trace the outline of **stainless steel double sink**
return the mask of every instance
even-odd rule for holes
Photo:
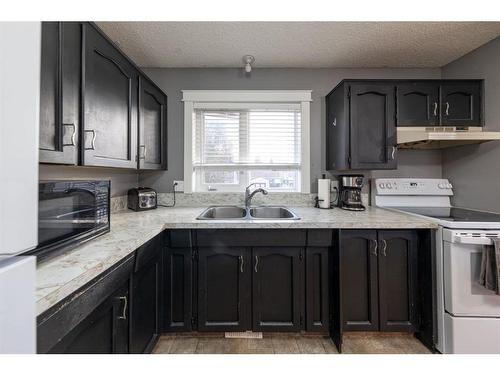
[[[237,206],[210,206],[197,217],[198,220],[260,220],[258,219],[267,220],[299,220],[300,218],[292,211],[285,207],[279,206],[263,206],[246,208]]]

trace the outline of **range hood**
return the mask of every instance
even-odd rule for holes
[[[476,144],[496,140],[500,140],[500,132],[484,131],[482,127],[458,127],[441,126],[437,127],[397,127],[397,138],[398,148],[403,149],[440,149],[470,144]]]

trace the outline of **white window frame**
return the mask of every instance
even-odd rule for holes
[[[194,128],[195,124],[194,113],[195,109],[202,108],[208,109],[222,106],[228,108],[236,105],[233,103],[263,103],[264,107],[273,103],[296,103],[300,105],[301,115],[301,166],[300,170],[301,178],[301,193],[310,193],[310,114],[311,90],[182,90],[184,106],[184,193],[193,193],[194,179],[193,157],[194,145]]]

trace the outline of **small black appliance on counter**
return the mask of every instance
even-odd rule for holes
[[[358,211],[363,211],[366,209],[362,204],[361,193],[363,185],[364,175],[339,175],[338,177],[340,182],[338,203],[339,207],[345,210]]]
[[[145,187],[139,187],[128,190],[128,208],[135,211],[143,211],[157,208],[157,193],[154,189]]]
[[[36,255],[38,261],[74,247],[109,231],[110,227],[110,181],[87,181],[67,180],[65,181],[40,181],[39,186],[38,233],[38,247],[26,254]]]

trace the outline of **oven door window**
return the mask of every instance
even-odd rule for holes
[[[101,206],[98,204],[99,200],[99,191],[94,184],[87,182],[60,182],[40,185],[39,198],[39,247],[49,244],[54,244],[68,239],[77,237],[86,233],[97,230],[101,227],[107,225],[108,219],[107,213],[103,215]]]

